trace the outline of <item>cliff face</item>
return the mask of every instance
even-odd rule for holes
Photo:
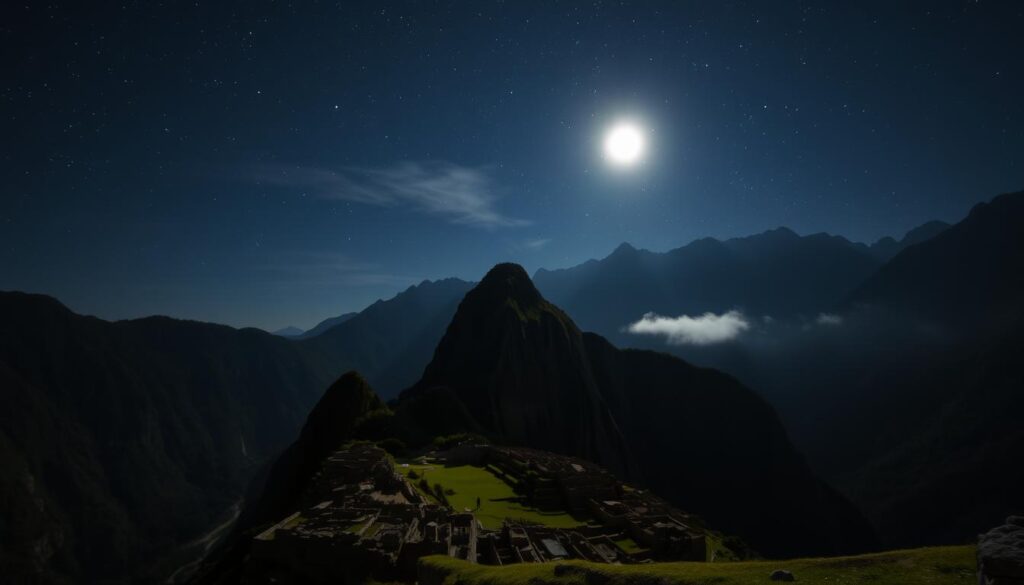
[[[502,264],[492,269],[478,286],[466,295],[419,383],[402,396],[405,401],[426,395],[453,392],[479,430],[511,443],[575,455],[597,462],[621,474],[634,475],[623,438],[608,411],[592,376],[581,333],[562,311],[542,298],[522,268],[518,265]]]

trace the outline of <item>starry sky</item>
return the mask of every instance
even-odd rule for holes
[[[864,242],[895,235],[930,219],[960,220],[975,203],[1024,185],[1024,2],[924,2],[270,2],[252,1],[181,3],[8,3],[0,11],[4,62],[0,93],[0,288],[51,294],[79,312],[115,319],[157,314],[271,329],[291,325],[310,327],[322,318],[361,308],[423,280],[454,276],[475,281],[496,261],[516,260],[528,269],[564,267],[607,254],[621,242],[662,252],[703,236],[737,237],[784,225],[802,234],[826,231]],[[602,133],[621,118],[640,123],[648,139],[647,157],[634,169],[611,169],[600,152]]]

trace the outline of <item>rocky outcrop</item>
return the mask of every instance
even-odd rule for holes
[[[979,585],[1024,585],[1024,516],[1010,516],[1004,525],[995,528],[980,536],[977,550]]]

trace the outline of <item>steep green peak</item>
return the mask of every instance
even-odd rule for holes
[[[536,288],[523,267],[514,263],[500,263],[491,269],[466,299],[475,303],[500,304],[510,304],[525,310],[543,303],[544,299]]]

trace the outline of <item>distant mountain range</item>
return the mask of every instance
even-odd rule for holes
[[[903,238],[899,240],[886,236],[867,247],[869,251],[880,260],[888,261],[904,249],[932,238],[949,228],[950,224],[940,221],[930,221],[907,232]]]
[[[325,319],[309,330],[297,335],[297,337],[304,338],[308,338],[317,336],[327,331],[335,326],[343,323],[358,315],[358,312],[349,312],[338,316]]]
[[[848,299],[851,304],[880,306],[892,311],[898,311],[969,334],[1005,329],[1007,324],[1019,318],[1024,296],[1024,192],[999,196],[990,202],[976,205],[964,220],[933,238],[903,251],[864,282]]]
[[[822,233],[800,236],[784,227],[752,236],[721,241],[711,238],[697,240],[683,247],[662,253],[638,250],[624,243],[603,260],[593,260],[572,268],[551,271],[541,269],[533,276],[538,288],[555,303],[563,307],[586,329],[597,331],[623,342],[622,329],[648,312],[669,316],[717,313],[739,310],[752,317],[791,318],[801,316],[812,317],[835,306],[878,269],[891,255],[949,227],[941,222],[930,222],[910,232],[898,242],[888,237],[870,246]]]
[[[294,326],[290,326],[270,332],[274,335],[281,336],[279,337],[294,338],[303,335],[304,330]]]
[[[338,325],[343,323],[358,315],[358,312],[349,312],[338,316],[325,319],[312,328],[307,331],[294,326],[290,326],[271,332],[275,335],[296,339],[302,339],[315,337]]]
[[[743,239],[697,241],[664,255],[622,246],[607,258],[564,270],[537,272],[533,284],[513,267],[504,267],[478,287],[457,279],[422,283],[360,312],[328,320],[295,339],[242,329],[158,317],[113,323],[76,315],[49,297],[0,292],[0,427],[0,521],[0,564],[7,575],[44,582],[153,580],[183,558],[175,551],[225,519],[253,478],[267,478],[267,463],[297,435],[301,422],[331,381],[354,369],[387,401],[408,442],[451,429],[473,429],[501,439],[589,457],[649,485],[728,531],[744,535],[768,552],[857,549],[870,539],[856,512],[816,479],[788,440],[771,408],[745,387],[753,388],[779,411],[787,428],[814,465],[862,508],[887,545],[960,542],[1012,510],[1024,511],[1023,445],[1017,413],[1021,412],[1022,245],[1024,192],[981,204],[958,225],[925,224],[898,241],[884,239],[869,246],[822,234],[801,237],[783,228]],[[715,346],[670,346],[622,330],[648,311],[673,316],[742,310],[753,325],[735,341]],[[805,508],[775,522],[816,537],[759,533],[757,516],[767,510],[794,510],[796,497]],[[622,345],[655,348],[725,370],[742,381],[651,352],[616,349],[598,336],[579,332],[576,323]],[[683,462],[699,481],[680,481],[663,461]],[[704,448],[709,435],[726,458],[716,462]],[[828,326],[815,323],[823,312],[833,316]],[[737,481],[748,486],[742,493],[729,490]]]
[[[302,352],[330,361],[337,372],[358,369],[385,398],[391,398],[416,381],[422,373],[462,298],[473,287],[472,283],[452,278],[436,281],[426,281],[405,291],[386,301],[378,301],[354,316],[316,336],[306,337],[296,342]]]

